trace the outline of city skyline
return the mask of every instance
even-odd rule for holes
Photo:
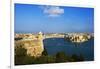
[[[59,33],[74,32],[94,32],[94,10],[93,8],[89,8],[75,7],[59,6],[53,6],[41,5],[25,4],[15,4],[15,32],[18,33],[18,32],[21,33],[34,33],[34,32],[36,33],[41,31],[45,33]]]

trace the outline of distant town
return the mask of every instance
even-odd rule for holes
[[[92,37],[94,37],[94,33],[48,33],[44,34],[41,32],[40,32],[36,34],[32,33],[24,33],[26,34],[22,33],[16,33],[15,36],[15,40],[36,40],[37,39],[39,34],[41,34],[42,39],[51,38],[63,38],[71,40],[73,42],[82,42],[86,41]]]

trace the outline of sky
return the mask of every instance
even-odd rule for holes
[[[42,31],[40,32],[47,33],[59,33],[80,32],[89,32],[87,33],[92,32],[93,34],[94,30],[94,9],[92,8],[87,8],[77,7],[61,6],[56,6],[46,5],[42,5],[26,4],[18,4],[16,3],[14,7],[15,7],[14,12],[14,19],[15,23],[14,24],[15,32],[18,33],[36,33]]]

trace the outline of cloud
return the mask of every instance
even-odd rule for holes
[[[43,8],[43,13],[49,16],[50,17],[57,17],[63,14],[64,13],[64,9],[61,8],[56,6],[46,6],[41,8]]]

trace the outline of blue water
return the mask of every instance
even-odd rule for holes
[[[72,56],[70,55],[75,54],[80,55],[80,54],[84,56],[85,60],[89,61],[94,59],[94,39],[93,38],[88,41],[84,42],[79,44],[70,42],[66,40],[63,38],[50,38],[46,39],[42,42],[44,42],[44,46],[46,49],[49,55],[54,55],[59,52],[63,52],[62,51],[66,53],[66,54]]]

